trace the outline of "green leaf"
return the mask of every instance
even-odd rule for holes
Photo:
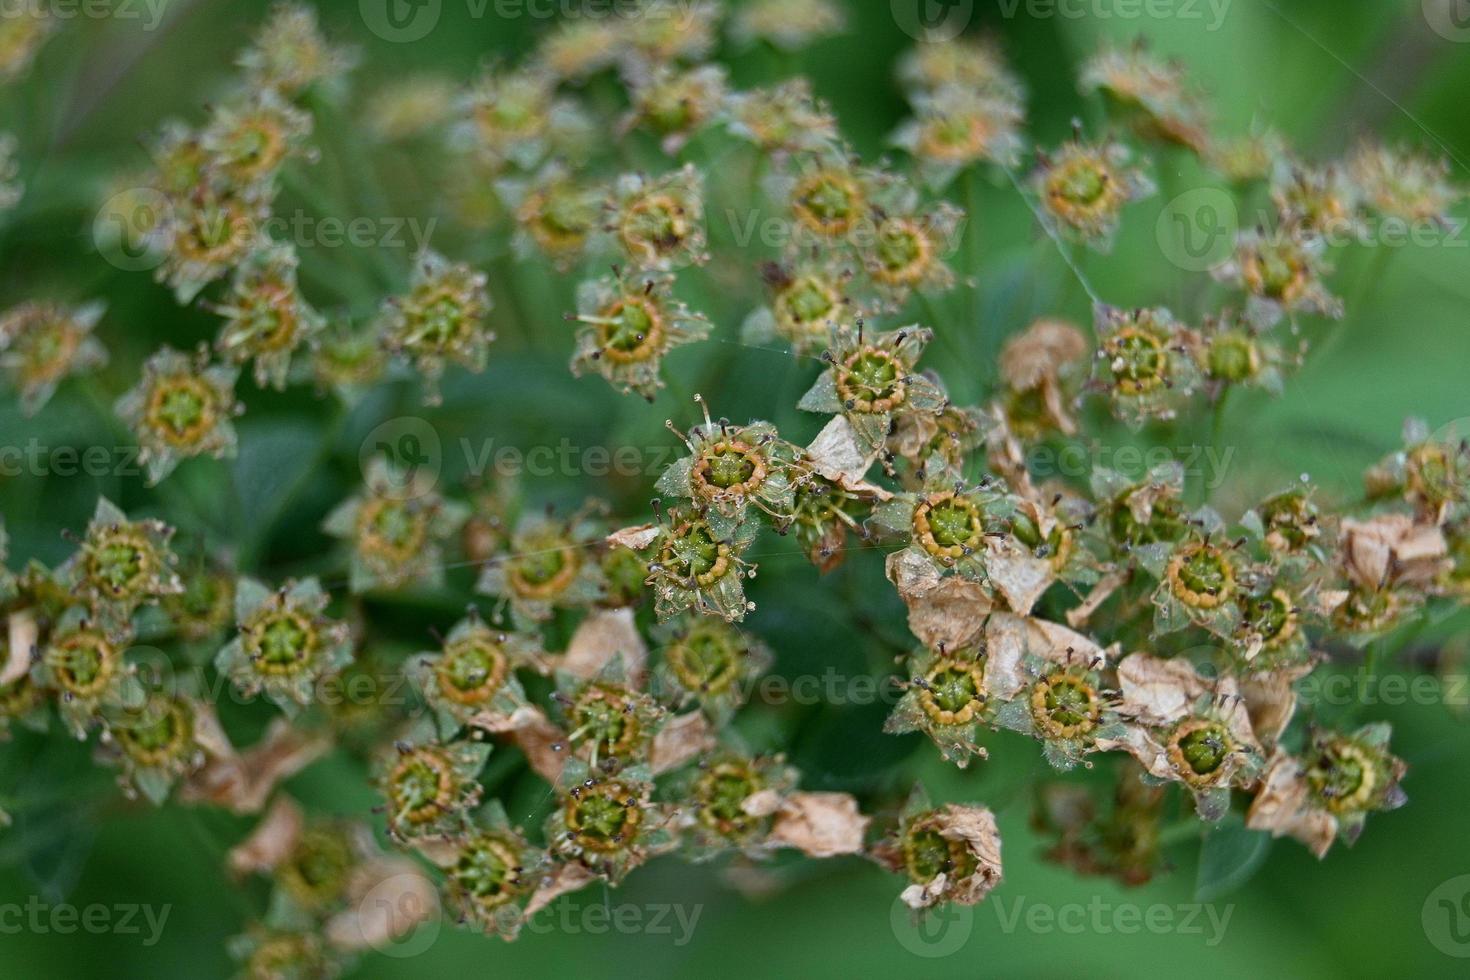
[[[1231,893],[1246,884],[1263,865],[1273,840],[1268,833],[1249,830],[1239,824],[1230,824],[1207,834],[1202,844],[1198,869],[1195,896],[1196,901],[1207,902]]]

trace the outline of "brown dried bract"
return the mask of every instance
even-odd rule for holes
[[[1445,539],[1440,529],[1434,525],[1418,524],[1408,515],[1386,514],[1364,521],[1344,519],[1341,526],[1343,570],[1349,579],[1363,588],[1375,590],[1395,585],[1424,585],[1433,581],[1450,567]]]
[[[870,819],[859,812],[856,800],[850,794],[827,792],[798,792],[788,796],[780,803],[770,835],[770,841],[776,845],[796,848],[811,857],[820,858],[859,853],[863,850],[863,837]]]

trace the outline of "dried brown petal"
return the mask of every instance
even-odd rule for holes
[[[1343,570],[1350,579],[1361,587],[1374,590],[1397,584],[1422,585],[1431,582],[1449,567],[1446,541],[1437,526],[1418,524],[1408,515],[1386,514],[1364,521],[1344,519],[1341,526]]]
[[[931,560],[910,548],[889,555],[886,564],[887,575],[908,607],[910,632],[930,648],[958,649],[972,644],[980,633],[993,608],[993,601],[980,584],[958,577],[942,578]]]
[[[410,858],[396,856],[385,856],[368,861],[354,869],[348,887],[351,900],[349,909],[329,919],[324,925],[324,935],[332,946],[345,951],[380,950],[440,913],[438,895],[432,882]]]
[[[528,919],[547,906],[560,896],[579,890],[594,881],[599,880],[599,876],[582,864],[575,862],[559,864],[549,875],[542,878],[541,883],[528,901],[524,914]]]
[[[5,663],[0,666],[0,686],[8,685],[22,676],[30,669],[32,654],[36,648],[39,636],[39,628],[32,609],[22,609],[11,612],[8,618],[8,655]]]
[[[635,551],[640,551],[648,547],[658,538],[659,528],[651,523],[622,528],[606,536],[606,540],[610,545],[625,547]]]
[[[630,685],[641,686],[646,668],[647,647],[634,621],[634,612],[630,607],[606,610],[594,610],[583,619],[570,639],[567,651],[555,666],[582,679],[594,679],[604,675],[609,664],[620,654]]]
[[[998,611],[991,616],[985,628],[987,659],[985,674],[986,691],[990,696],[1006,700],[1014,699],[1030,682],[1022,664],[1027,654],[1064,666],[1081,666],[1089,669],[1105,662],[1109,653],[1091,639],[1060,625],[1045,620]]]
[[[203,802],[227,808],[238,814],[254,813],[262,809],[277,783],[300,771],[331,749],[332,741],[327,735],[298,730],[283,719],[273,721],[260,741],[244,753],[237,753],[230,744],[212,711],[198,710],[195,720],[196,739],[210,757],[208,762],[181,787],[180,798],[186,802]]]
[[[716,743],[714,734],[704,713],[699,710],[672,718],[653,738],[649,751],[649,764],[654,776],[678,768],[697,756],[714,748]]]
[[[1309,789],[1297,759],[1279,752],[1271,761],[1248,813],[1246,826],[1252,829],[1270,831],[1274,837],[1289,835],[1304,843],[1318,858],[1324,857],[1335,838],[1337,823],[1327,811],[1308,806]]]
[[[856,800],[850,794],[827,792],[798,792],[786,797],[777,813],[770,837],[771,843],[795,848],[812,857],[825,858],[843,854],[861,853],[863,846],[863,837],[870,819],[859,812]]]
[[[290,797],[282,795],[278,797],[247,838],[229,851],[227,859],[228,866],[233,873],[240,875],[270,871],[287,858],[297,843],[304,825],[303,811]]]

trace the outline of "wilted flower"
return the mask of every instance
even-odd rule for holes
[[[1025,113],[1019,102],[1001,95],[978,93],[967,87],[949,86],[932,93],[921,93],[913,97],[915,117],[901,125],[892,137],[892,142],[914,156],[928,184],[937,189],[945,188],[962,169],[986,160],[1007,168],[1019,162],[1023,142],[1020,132]]]
[[[1305,345],[1300,343],[1295,353],[1286,351],[1264,326],[1228,310],[1219,315],[1206,317],[1200,334],[1198,352],[1200,368],[1206,380],[1219,389],[1232,385],[1261,388],[1278,396],[1283,390],[1285,368],[1297,366],[1305,351]]]
[[[684,775],[674,795],[686,815],[684,830],[690,858],[696,861],[708,860],[734,849],[751,858],[765,858],[774,847],[769,837],[780,802],[797,787],[797,772],[780,756],[750,756],[734,750],[718,751]]]
[[[467,119],[467,129],[476,146],[483,152],[493,157],[509,159],[523,168],[533,167],[546,152],[549,121],[556,96],[555,78],[533,68],[511,71],[493,68],[487,70],[474,84],[463,100],[461,110]]]
[[[379,381],[387,370],[388,358],[376,335],[372,331],[354,330],[344,325],[340,325],[324,334],[311,354],[311,374],[318,388],[331,390],[348,405],[353,404],[371,387]]]
[[[933,808],[921,786],[916,787],[906,802],[897,827],[874,851],[878,862],[908,877],[911,884],[903,890],[902,899],[911,909],[920,910],[949,902],[965,905],[979,904],[1001,881],[1001,840],[993,813],[984,806],[951,804]]]
[[[1211,680],[1201,676],[1186,658],[1162,659],[1138,652],[1123,659],[1117,669],[1120,687],[1119,712],[1129,720],[1127,734],[1110,746],[1130,752],[1153,778],[1181,782],[1192,795],[1201,818],[1212,822],[1221,818],[1228,808],[1231,788],[1251,786],[1265,763],[1244,702],[1232,677]]]
[[[34,669],[33,680],[42,688],[55,692],[58,710],[68,729],[79,739],[107,712],[142,707],[146,694],[133,666],[124,661],[124,648],[131,636],[127,631],[105,630],[90,619],[84,609],[75,607],[66,612],[51,631],[50,639]]]
[[[704,414],[704,424],[692,426],[686,436],[678,434],[692,455],[680,459],[666,469],[654,487],[661,495],[690,500],[704,513],[711,529],[721,538],[732,536],[752,505],[781,524],[790,520],[800,476],[795,470],[798,449],[781,439],[774,425],[761,421],[733,427],[727,420],[711,421],[705,401],[696,395]]]
[[[1320,557],[1319,540],[1323,534],[1324,529],[1321,511],[1313,501],[1313,487],[1303,485],[1293,487],[1270,496],[1242,517],[1240,524],[1261,540],[1272,554],[1285,557],[1305,554]]]
[[[666,712],[649,694],[631,687],[622,656],[615,654],[609,664],[591,681],[566,672],[558,672],[555,699],[560,707],[567,746],[575,757],[585,760],[593,772],[616,772],[647,760],[650,745],[664,723]]]
[[[797,404],[801,410],[846,416],[861,444],[876,451],[884,445],[895,417],[907,413],[936,413],[948,403],[938,384],[916,372],[915,365],[933,334],[931,330],[912,326],[885,333],[865,334],[863,321],[859,318],[856,329],[835,322],[830,328],[830,349],[822,356],[830,365]]]
[[[1281,753],[1273,758],[1248,813],[1247,827],[1270,831],[1273,836],[1291,835],[1306,844],[1319,858],[1324,856],[1338,834],[1350,845],[1360,836],[1368,812],[1396,809],[1407,800],[1398,783],[1408,767],[1387,750],[1392,729],[1384,722],[1363,727],[1350,735],[1327,731],[1314,732],[1305,755],[1300,759]]]
[[[948,40],[928,40],[917,45],[904,55],[899,64],[899,78],[907,85],[923,92],[954,88],[1017,102],[1023,97],[1023,89],[1020,81],[1009,68],[999,47],[994,41],[986,38],[970,38],[961,36]]]
[[[807,261],[788,266],[773,262],[764,263],[761,272],[770,296],[769,303],[752,312],[741,327],[742,342],[757,346],[767,344],[778,338],[786,340],[797,355],[806,354],[825,345],[830,335],[829,324],[847,319],[851,313],[846,289],[853,273],[831,262]]]
[[[473,615],[457,623],[444,639],[441,652],[420,654],[410,665],[408,671],[438,715],[440,735],[447,739],[472,720],[505,719],[527,703],[525,693],[515,675],[516,668],[537,664],[540,656],[539,641],[533,636],[492,629]]]
[[[424,380],[426,405],[440,402],[439,382],[447,364],[453,362],[475,373],[483,371],[494,333],[486,328],[484,321],[492,302],[485,288],[487,277],[464,263],[453,263],[435,252],[426,250],[418,256],[409,294],[388,299],[383,311],[382,341],[387,350],[410,359]]]
[[[1292,163],[1284,162],[1276,168],[1271,185],[1271,196],[1283,226],[1312,235],[1323,236],[1335,243],[1357,232],[1360,224],[1359,211],[1359,191],[1336,165],[1308,168]]]
[[[1004,410],[1011,431],[1023,438],[1038,438],[1054,430],[1068,436],[1076,433],[1076,424],[1071,411],[1071,403],[1080,386],[1089,344],[1079,328],[1067,321],[1043,318],[1035,321],[1023,331],[1008,339],[999,356],[1000,375],[1008,390]]]
[[[664,66],[655,67],[647,77],[635,78],[630,86],[631,110],[619,127],[624,133],[636,127],[645,127],[660,139],[663,152],[670,155],[677,154],[687,141],[714,120],[723,107],[726,96],[726,70],[719,65],[706,65],[686,70],[677,70]]]
[[[1040,201],[1046,213],[1062,234],[1104,252],[1110,251],[1126,205],[1153,194],[1154,184],[1142,170],[1132,165],[1132,154],[1123,143],[1110,141],[1095,144],[1081,140],[1080,135],[1052,152],[1039,154],[1040,167],[1034,179]]]
[[[720,537],[703,514],[670,509],[666,523],[658,524],[652,546],[656,549],[649,565],[649,584],[654,588],[656,617],[662,622],[691,608],[701,615],[715,615],[732,622],[741,620],[753,605],[746,602],[742,579],[754,576],[756,568],[741,557],[759,531],[756,522],[738,523],[728,538]]]
[[[509,602],[516,621],[531,626],[549,619],[554,608],[588,607],[599,598],[601,590],[599,570],[589,549],[598,536],[594,523],[585,509],[566,520],[558,520],[549,515],[530,514],[519,522],[510,538],[509,553],[492,560],[483,570],[476,585],[477,591],[503,597]]]
[[[580,760],[569,760],[560,785],[559,805],[547,821],[544,834],[552,850],[567,859],[577,861],[615,885],[629,872],[649,858],[676,848],[678,839],[672,831],[672,815],[661,805],[651,801],[652,777],[644,767],[633,766],[610,778],[599,777]]]
[[[496,188],[514,209],[518,230],[514,245],[523,259],[538,254],[546,256],[561,270],[568,269],[585,255],[589,238],[597,229],[602,213],[604,190],[595,184],[579,178],[563,164],[553,161],[531,180],[502,180]]]
[[[155,484],[171,473],[180,460],[205,455],[219,459],[235,456],[237,441],[232,418],[241,411],[233,393],[238,369],[227,365],[209,365],[207,351],[202,348],[192,357],[166,346],[146,360],[140,382],[116,401],[115,413],[132,429],[140,445],[139,460],[146,466],[149,482]]]
[[[1459,512],[1470,499],[1470,441],[1462,437],[1456,440],[1457,432],[1444,440],[1432,436],[1422,419],[1410,419],[1405,423],[1403,438],[1406,447],[1389,455],[1365,474],[1365,485],[1371,499],[1398,495],[1411,504],[1423,521],[1440,524],[1448,517]]]
[[[325,533],[349,541],[352,551],[350,588],[356,593],[381,588],[392,589],[414,584],[432,587],[443,583],[442,542],[451,537],[468,517],[466,506],[445,500],[434,492],[423,472],[410,478],[380,456],[373,457],[365,473],[366,493],[349,499],[335,509],[322,524]]]
[[[380,789],[387,802],[388,834],[395,840],[461,836],[470,822],[469,815],[481,798],[482,788],[477,779],[491,751],[489,743],[470,740],[442,744],[420,739],[400,739],[384,752],[378,764]]]
[[[1213,141],[1204,159],[1230,182],[1241,184],[1269,179],[1276,171],[1278,163],[1287,154],[1285,141],[1274,131],[1265,129],[1231,139]]]
[[[1156,57],[1140,42],[1126,49],[1106,48],[1085,63],[1080,72],[1080,88],[1085,93],[1101,91],[1132,125],[1144,136],[1189,149],[1197,154],[1206,153],[1209,143],[1207,122],[1198,98],[1189,83],[1181,64]]]
[[[568,81],[580,81],[616,63],[625,46],[625,38],[619,31],[609,30],[606,22],[593,18],[559,20],[537,45],[536,58],[548,70],[559,78]]]
[[[987,752],[977,742],[979,727],[989,723],[987,694],[985,682],[986,659],[983,649],[962,649],[957,651],[920,649],[911,655],[906,663],[906,690],[883,726],[887,733],[922,732],[933,740],[945,759],[963,768],[969,764],[971,754],[985,758]]]
[[[0,315],[0,368],[19,397],[22,414],[28,417],[40,410],[50,398],[62,379],[70,375],[90,372],[104,365],[108,359],[106,350],[91,333],[105,310],[100,302],[72,308],[49,303],[27,302]]]
[[[209,709],[189,697],[155,692],[148,695],[141,703],[115,707],[105,713],[104,743],[114,750],[122,768],[120,781],[128,794],[140,793],[154,805],[160,805],[166,800],[175,781],[198,769],[205,762],[205,754],[195,730],[195,713]]]
[[[1383,217],[1394,218],[1413,223],[1444,223],[1449,212],[1464,195],[1463,190],[1450,182],[1451,167],[1448,160],[1435,158],[1403,148],[1393,148],[1365,143],[1357,149],[1347,164],[1349,174],[1366,205]]]
[[[773,658],[766,646],[756,637],[714,617],[695,617],[676,625],[661,648],[660,685],[679,706],[696,701],[716,726],[723,726],[745,701],[748,684],[767,670]]]
[[[705,338],[713,328],[709,321],[673,295],[674,276],[669,273],[632,271],[585,282],[578,289],[578,313],[572,319],[584,325],[577,333],[577,346],[570,366],[576,376],[594,371],[625,392],[635,392],[651,401],[663,383],[660,371],[663,357],[674,348]]]
[[[1045,759],[1055,767],[1066,771],[1083,761],[1084,756],[1098,750],[1100,742],[1106,743],[1123,736],[1123,728],[1109,695],[1102,687],[1099,671],[1076,663],[1061,664],[1050,658],[1029,656],[1021,663],[1027,683],[1020,696],[997,706],[994,716],[995,724],[1027,734],[1043,742]]]
[[[1234,257],[1213,270],[1218,278],[1242,288],[1249,294],[1252,306],[1259,308],[1260,312],[1248,311],[1254,320],[1265,322],[1279,318],[1284,313],[1308,312],[1339,319],[1343,312],[1341,301],[1329,293],[1321,279],[1330,270],[1322,258],[1323,242],[1318,238],[1309,238],[1294,230],[1284,229],[1273,234],[1257,231],[1242,232],[1237,238]]]
[[[1163,568],[1160,583],[1153,596],[1155,611],[1153,628],[1155,635],[1161,635],[1195,625],[1219,636],[1229,638],[1240,624],[1241,578],[1245,575],[1241,560],[1231,543],[1218,540],[1223,527],[1217,523],[1206,521],[1200,530],[1192,531],[1177,543]],[[1192,523],[1203,520],[1197,516]]]
[[[625,38],[635,58],[628,67],[645,68],[680,61],[698,62],[707,55],[716,41],[716,27],[723,13],[721,5],[707,0],[648,0],[639,6],[636,16],[624,25]]]
[[[604,228],[619,250],[635,268],[665,271],[707,261],[704,221],[703,176],[692,164],[653,179],[639,174],[623,174],[616,182],[604,216]]]
[[[232,188],[207,181],[196,186],[180,198],[171,199],[156,232],[166,258],[156,273],[157,280],[170,284],[179,303],[189,303],[206,286],[242,262],[261,244],[259,231],[269,217],[268,201],[258,188]]]
[[[105,629],[110,632],[125,631],[133,612],[141,606],[156,604],[161,598],[184,591],[174,568],[176,559],[167,546],[174,529],[157,520],[130,521],[120,509],[105,498],[99,498],[92,518],[76,553],[57,573],[58,582],[89,603]]]
[[[444,849],[438,861],[444,871],[449,903],[459,912],[461,922],[508,940],[515,939],[525,918],[524,907],[544,870],[546,854],[529,844],[520,830],[512,826],[500,801],[494,800],[476,814],[472,826],[453,847]]]
[[[349,49],[329,45],[319,31],[316,9],[303,5],[278,2],[273,8],[270,18],[255,36],[253,44],[236,59],[254,89],[276,89],[291,97],[317,82],[332,83],[352,68],[358,57]]]
[[[908,540],[908,550],[931,563],[941,573],[953,570],[965,577],[982,583],[988,580],[986,565],[995,539],[1006,535],[1016,502],[1001,484],[986,480],[971,488],[955,478],[951,472],[942,469],[930,472],[921,491],[895,495],[891,500],[875,505],[869,523],[870,527]]]
[[[736,10],[730,25],[731,35],[738,43],[747,44],[762,40],[786,51],[798,50],[819,39],[842,33],[846,26],[846,16],[840,5],[830,0],[757,0]]]
[[[936,293],[950,289],[955,283],[955,274],[943,259],[955,249],[965,216],[963,211],[945,202],[921,207],[913,191],[893,195],[885,202],[871,243],[864,243],[860,253],[869,278],[887,308],[899,309],[913,292]]]
[[[163,597],[162,607],[180,637],[190,643],[201,643],[215,638],[234,622],[234,596],[236,575],[230,570],[212,566],[200,559],[182,577],[183,591]]]
[[[1096,328],[1100,343],[1097,360],[1101,375],[1100,382],[1110,399],[1114,416],[1136,428],[1149,418],[1173,418],[1179,401],[1190,396],[1199,379],[1193,352],[1197,342],[1195,334],[1177,321],[1167,309],[1145,309],[1125,310],[1099,304],[1095,311]]]
[[[353,645],[346,625],[323,615],[329,599],[315,578],[288,582],[273,592],[255,579],[243,578],[238,583],[235,606],[239,635],[219,651],[214,666],[248,697],[261,693],[291,715],[313,702],[316,686],[325,675],[343,668],[353,658]]]
[[[1104,544],[1111,552],[1145,562],[1161,571],[1174,545],[1185,536],[1189,527],[1182,500],[1185,478],[1183,467],[1172,461],[1151,469],[1143,480],[1134,482],[1114,471],[1101,467],[1095,468],[1091,481],[1092,496],[1100,502],[1098,528],[1104,536]]]
[[[749,141],[768,154],[821,150],[838,139],[836,122],[826,104],[814,98],[809,80],[798,77],[768,88],[759,88],[731,94],[727,100],[728,129],[732,134]]]
[[[289,374],[292,354],[300,346],[315,346],[317,336],[324,328],[324,319],[307,304],[298,287],[296,271],[298,262],[294,248],[281,246],[257,253],[237,268],[229,297],[226,303],[210,307],[226,319],[214,344],[220,355],[235,365],[254,360],[253,374],[257,385],[284,389]]]
[[[274,90],[264,89],[256,92],[242,103],[221,105],[214,110],[212,119],[200,136],[199,145],[209,156],[210,172],[236,188],[270,183],[289,156],[302,153],[306,139],[311,133],[313,117],[284,101]]]

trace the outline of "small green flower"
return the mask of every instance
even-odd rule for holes
[[[547,859],[545,852],[528,844],[520,829],[512,826],[500,801],[492,800],[476,815],[474,824],[452,849],[439,858],[450,906],[459,912],[461,923],[509,941],[514,940],[525,921],[524,906],[546,869]]]
[[[853,314],[847,291],[855,271],[842,263],[830,261],[799,260],[789,265],[771,262],[762,267],[762,277],[768,289],[769,303],[752,312],[741,325],[742,342],[754,346],[763,346],[780,339],[789,343],[795,355],[805,355],[824,347],[830,336],[829,323],[848,319]]]
[[[522,519],[511,536],[508,553],[495,557],[484,567],[476,586],[478,592],[502,597],[509,602],[515,622],[529,629],[549,619],[556,608],[582,608],[592,605],[602,597],[603,589],[599,566],[594,559],[593,544],[600,539],[599,530],[587,507],[560,521],[550,515],[531,514]]]
[[[209,365],[204,348],[192,357],[165,346],[146,361],[140,382],[116,402],[115,413],[135,432],[140,448],[139,458],[146,466],[149,482],[155,485],[171,473],[181,459],[207,455],[218,459],[236,456],[237,438],[232,419],[242,410],[233,393],[238,369],[222,365]]]
[[[700,863],[736,851],[753,860],[767,859],[774,846],[768,839],[777,807],[765,801],[771,797],[778,802],[797,788],[798,772],[780,755],[752,755],[732,749],[720,750],[679,776],[672,788],[671,797],[685,813],[685,849],[690,859]]]
[[[520,667],[539,665],[539,640],[533,636],[491,629],[475,616],[458,622],[445,638],[440,651],[421,654],[410,662],[408,672],[438,715],[440,735],[446,739],[477,719],[506,719],[529,702],[514,671]]]
[[[636,173],[618,177],[606,206],[604,221],[605,233],[635,271],[669,271],[691,265],[701,265],[708,260],[704,222],[704,182],[702,173],[691,165],[652,179]]]
[[[77,552],[57,572],[58,584],[88,601],[104,630],[126,630],[134,611],[144,605],[152,605],[169,596],[182,592],[184,587],[175,572],[176,557],[168,550],[173,529],[159,521],[150,519],[130,521],[122,511],[105,498],[100,498]]]
[[[262,89],[236,103],[228,103],[214,108],[210,122],[200,135],[200,146],[210,157],[211,173],[231,186],[243,188],[270,184],[289,156],[303,154],[305,141],[312,129],[312,116],[288,104],[275,89]]]
[[[912,909],[923,910],[948,901],[971,906],[982,900],[1001,881],[1000,838],[993,813],[983,806],[951,804],[933,808],[921,786],[916,786],[903,807],[896,829],[874,849],[878,862],[907,877],[910,884],[901,897]]]
[[[673,349],[706,338],[713,327],[703,315],[693,312],[671,293],[675,277],[665,272],[631,272],[583,282],[578,291],[578,314],[568,318],[580,323],[570,368],[575,376],[596,372],[622,392],[635,392],[650,401],[664,384],[661,374],[662,359]]]
[[[978,742],[979,728],[989,723],[989,697],[985,681],[986,659],[984,651],[976,649],[938,650],[920,649],[911,654],[905,664],[906,689],[884,725],[884,731],[893,735],[919,730],[932,740],[945,759],[962,768],[968,766],[971,756],[986,757],[986,751]]]
[[[1021,661],[1025,685],[1017,696],[996,706],[993,717],[996,725],[1032,736],[1043,743],[1045,759],[1056,768],[1067,771],[1084,761],[1085,756],[1099,750],[1098,743],[1116,741],[1126,734],[1112,700],[1102,685],[1100,670],[1095,666],[1078,662],[1066,662],[1029,655]]]
[[[350,588],[355,594],[380,589],[400,589],[410,585],[432,588],[444,583],[443,542],[455,534],[469,517],[465,505],[445,500],[426,485],[424,479],[410,480],[379,455],[373,458],[365,472],[366,491],[340,504],[323,522],[323,532],[349,542],[352,549]]]
[[[645,761],[650,744],[665,721],[666,713],[651,696],[630,686],[621,657],[617,658],[592,681],[565,673],[558,673],[555,699],[560,709],[568,747],[575,756],[585,759],[589,768],[596,772],[618,772]]]
[[[313,703],[316,686],[325,676],[341,669],[353,659],[353,644],[346,624],[329,619],[323,613],[330,598],[314,578],[288,582],[274,592],[256,580],[242,577],[237,586],[235,612],[239,635],[217,653],[214,664],[244,695],[253,696],[262,693],[290,715]]]
[[[915,365],[933,334],[927,328],[909,327],[886,333],[865,334],[863,320],[858,320],[856,328],[832,324],[829,349],[823,356],[830,366],[797,404],[801,410],[846,416],[863,445],[872,450],[882,449],[896,417],[912,413],[939,413],[949,402],[938,384],[916,371]]]
[[[746,602],[742,579],[754,576],[756,569],[740,557],[753,541],[759,529],[756,523],[749,521],[736,525],[728,538],[721,537],[704,515],[670,510],[667,523],[659,524],[654,542],[655,556],[649,565],[649,584],[654,588],[656,617],[662,622],[691,608],[703,615],[715,615],[731,622],[740,621],[753,605]]]
[[[1105,253],[1110,251],[1119,228],[1124,207],[1152,194],[1155,186],[1141,169],[1133,165],[1132,154],[1124,144],[1110,140],[1095,144],[1083,140],[1080,135],[1051,153],[1039,154],[1041,164],[1033,180],[1045,214],[1063,235]]]
[[[722,727],[745,701],[749,685],[769,668],[774,658],[767,647],[756,637],[713,617],[694,617],[670,630],[662,647],[658,678],[660,694],[666,691],[679,707],[696,701],[717,727]]]
[[[211,309],[225,318],[215,343],[216,350],[230,363],[239,365],[254,360],[253,374],[257,386],[284,389],[290,372],[292,353],[302,346],[315,347],[317,337],[324,328],[325,320],[306,303],[297,286],[297,259],[293,247],[283,246],[258,253],[237,268],[228,301]]]
[[[443,744],[428,741],[400,740],[381,759],[378,766],[381,791],[387,802],[388,834],[396,841],[462,834],[469,822],[469,815],[479,802],[482,790],[477,778],[491,750],[489,743],[477,741],[459,741]]]
[[[105,365],[108,359],[106,349],[91,335],[105,308],[99,302],[71,309],[54,304],[25,303],[0,315],[0,369],[18,395],[22,414],[31,417],[44,406],[65,377],[89,373]]]
[[[388,358],[377,338],[369,331],[353,331],[344,327],[338,327],[324,335],[311,355],[310,371],[318,390],[331,390],[347,405],[355,404],[362,396],[382,379],[387,370]]]
[[[464,263],[454,263],[427,249],[416,258],[414,275],[408,295],[392,298],[386,303],[381,318],[382,343],[387,350],[410,360],[423,379],[426,405],[438,404],[441,399],[438,385],[447,363],[455,363],[477,374],[485,368],[489,345],[496,337],[483,323],[492,301],[485,288],[487,277]]]
[[[1196,336],[1164,309],[1123,310],[1101,304],[1095,311],[1099,347],[1097,358],[1100,387],[1108,394],[1114,416],[1132,427],[1139,428],[1147,419],[1173,419],[1181,402],[1192,393],[1199,380],[1194,351]]]
[[[33,679],[41,688],[54,692],[59,712],[68,729],[80,739],[108,713],[143,707],[145,692],[132,665],[126,662],[124,652],[129,636],[109,633],[99,628],[80,607],[67,611],[51,632],[50,639],[33,671]]]
[[[599,224],[605,191],[602,187],[573,173],[564,163],[552,162],[531,179],[505,179],[496,184],[498,192],[514,210],[517,228],[514,244],[519,256],[528,259],[539,255],[550,259],[560,271],[566,271],[587,254],[589,243]]]
[[[731,94],[727,101],[728,128],[732,135],[748,141],[767,154],[819,151],[838,139],[836,122],[826,104],[815,99],[808,79],[796,77],[769,88],[758,88]]]
[[[567,860],[578,861],[594,873],[617,885],[626,874],[652,857],[676,848],[678,841],[673,829],[674,818],[664,805],[652,802],[652,779],[647,769],[638,765],[620,771],[615,778],[600,777],[582,760],[570,759],[558,787],[558,805],[546,822],[545,837],[552,852]]]
[[[784,51],[797,51],[820,39],[842,34],[847,26],[847,16],[841,5],[831,0],[757,0],[734,11],[731,27],[732,37],[739,43],[747,45],[764,41]]]
[[[139,705],[116,708],[108,712],[105,719],[104,740],[115,750],[123,770],[120,781],[129,795],[140,793],[154,805],[162,805],[176,780],[194,771],[204,763],[205,756],[196,734],[196,717],[203,707],[189,697],[153,692]]]
[[[637,127],[645,128],[660,139],[663,151],[669,155],[676,155],[687,141],[715,120],[723,108],[726,96],[726,70],[720,65],[704,65],[685,70],[677,70],[660,65],[645,77],[634,79],[630,86],[631,111],[620,124],[620,132],[625,133]]]
[[[357,55],[351,49],[330,45],[319,31],[317,11],[307,5],[280,2],[273,6],[270,17],[254,37],[252,45],[238,57],[237,63],[244,71],[252,89],[273,89],[293,97],[312,85],[332,85],[356,63]]]
[[[697,396],[706,420],[680,437],[692,454],[667,467],[654,488],[666,497],[690,500],[702,510],[710,526],[719,537],[731,537],[752,506],[783,526],[791,521],[796,489],[806,475],[796,470],[799,449],[781,439],[774,425],[760,420],[736,427],[723,420],[712,422],[704,400]]]

